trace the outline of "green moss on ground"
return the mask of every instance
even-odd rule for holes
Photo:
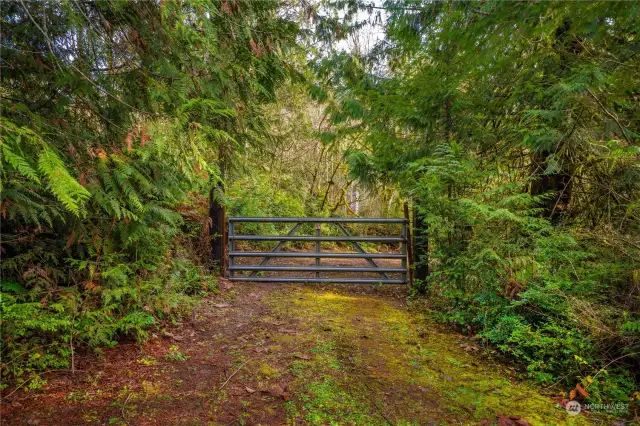
[[[456,336],[442,332],[425,318],[390,300],[374,297],[299,289],[295,291],[271,293],[268,301],[273,315],[288,319],[301,333],[280,332],[275,338],[280,344],[296,348],[302,355],[288,367],[295,381],[289,386],[293,395],[285,406],[290,423],[304,422],[310,424],[396,424],[400,425],[447,424],[494,424],[498,415],[521,416],[534,425],[579,425],[590,424],[586,416],[571,417],[546,396],[542,396],[532,384],[514,381],[502,366],[490,364],[474,354],[465,352]]]

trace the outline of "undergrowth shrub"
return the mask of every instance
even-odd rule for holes
[[[549,386],[560,383],[570,389],[579,383],[588,393],[591,401],[631,402],[637,378],[633,374],[639,366],[640,334],[634,324],[639,312],[640,288],[633,258],[608,249],[602,242],[606,235],[604,230],[585,233],[570,227],[554,225],[538,215],[539,198],[519,192],[520,184],[503,184],[483,193],[473,191],[471,181],[483,174],[454,149],[442,149],[442,156],[429,160],[422,179],[415,183],[422,203],[418,207],[426,217],[435,247],[430,254],[431,273],[427,282],[417,284],[427,288],[433,306],[443,321],[454,323],[523,365],[527,376]],[[466,188],[457,197],[439,196],[435,188],[448,185],[452,175]]]
[[[143,341],[159,322],[176,320],[189,312],[198,297],[215,288],[215,280],[208,275],[206,265],[196,249],[205,223],[200,219],[207,216],[200,201],[206,197],[208,181],[198,174],[186,173],[172,152],[175,145],[166,138],[166,129],[161,124],[148,127],[147,136],[139,135],[138,140],[145,143],[127,152],[117,151],[97,157],[93,173],[86,176],[85,187],[92,197],[75,206],[46,210],[56,215],[35,215],[21,204],[40,196],[36,191],[13,192],[14,202],[5,201],[5,219],[2,224],[4,248],[0,286],[2,339],[1,346],[3,387],[9,382],[32,388],[41,386],[44,380],[39,374],[45,370],[70,368],[74,351],[114,346],[120,338],[128,338]],[[52,191],[41,196],[54,195],[53,204],[59,195]],[[18,181],[10,180],[5,191]]]
[[[36,389],[45,382],[39,373],[49,369],[71,369],[72,351],[82,351],[91,348],[99,352],[101,348],[115,346],[120,339],[131,338],[141,342],[147,338],[151,330],[163,321],[176,321],[190,312],[200,296],[216,289],[216,280],[201,267],[194,265],[189,259],[170,259],[169,264],[160,266],[148,275],[135,268],[135,264],[126,268],[119,264],[102,272],[106,279],[99,284],[85,284],[84,288],[59,286],[56,295],[44,295],[39,291],[28,291],[15,282],[3,282],[0,294],[0,310],[3,339],[1,345],[3,386],[10,382]]]

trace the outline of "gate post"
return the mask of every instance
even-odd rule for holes
[[[418,289],[420,293],[426,292],[425,282],[429,276],[429,237],[428,233],[429,229],[425,214],[420,213],[415,203],[421,200],[413,200],[413,206],[414,234],[415,241],[413,257],[413,261],[415,265],[415,278],[421,281],[421,287]]]
[[[406,274],[407,266],[407,248],[408,244],[407,231],[407,223],[403,223],[402,226],[401,236],[405,239],[401,244],[401,252],[403,255],[401,262],[402,268],[406,271],[402,273],[402,280],[407,283],[407,272]]]
[[[221,275],[224,276],[226,267],[227,241],[226,224],[227,226],[226,213],[226,206],[221,199],[224,190],[223,185],[220,181],[217,185],[212,188],[210,192],[209,221],[209,230],[211,253],[212,260],[221,269]]]
[[[232,221],[228,221],[228,232],[226,236],[226,240],[228,241],[228,253],[235,251],[235,241],[233,238],[229,239],[229,236],[234,237],[234,224]],[[228,258],[229,266],[230,267],[234,266],[234,260],[233,255],[229,254]],[[225,272],[227,272],[226,276],[230,278],[233,277],[233,272],[232,268],[230,268]],[[221,276],[225,276],[224,274]]]
[[[412,226],[409,213],[409,207],[406,201],[403,206],[405,222],[404,227],[405,231],[406,245],[406,249],[404,254],[406,255],[408,275],[409,279],[409,284],[412,288],[414,284],[413,276],[414,278],[413,263],[414,265],[413,252],[413,244],[411,228]]]
[[[315,227],[315,235],[316,237],[320,237],[321,233],[321,224],[316,222]],[[315,251],[316,253],[320,253],[320,241],[316,240],[315,243]],[[320,267],[320,257],[316,257],[315,259],[315,263],[316,267]],[[320,273],[319,271],[315,273],[316,277],[316,278],[320,278]]]

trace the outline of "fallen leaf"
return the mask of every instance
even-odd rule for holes
[[[228,280],[223,278],[219,278],[219,287],[221,291],[229,290],[230,289],[234,287],[232,283]]]
[[[182,341],[184,338],[185,337],[175,335],[169,332],[164,332],[163,334],[166,336],[178,341]]]
[[[509,417],[505,416],[497,416],[497,421],[498,419],[497,425],[500,426],[514,426],[515,424]]]
[[[305,354],[295,354],[294,356],[299,359],[306,360],[310,360],[311,358],[311,357]]]
[[[497,424],[499,426],[531,426],[531,424],[524,419],[517,415],[507,416],[500,415],[496,417],[498,421]]]
[[[256,392],[256,390],[249,387],[246,387],[245,389],[248,393],[252,394],[252,393]]]
[[[591,395],[579,384],[577,384],[576,386],[576,390],[584,397],[587,398]]]
[[[498,416],[498,426],[531,426],[531,423],[530,423],[521,417],[519,416]]]
[[[463,343],[459,345],[463,350],[468,351],[478,351],[480,348],[474,345]]]
[[[217,303],[219,304],[215,304],[213,305],[217,308],[227,308],[231,306],[230,304],[224,303]]]
[[[291,395],[288,391],[287,387],[283,387],[277,384],[273,384],[269,389],[263,390],[262,391],[263,393],[267,393],[273,396],[280,397],[287,401],[289,400]]]

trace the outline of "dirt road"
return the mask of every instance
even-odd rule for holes
[[[75,376],[67,373],[49,376],[49,384],[44,390],[14,393],[3,405],[3,424],[50,425],[106,424],[123,425],[229,425],[334,424],[399,425],[522,424],[522,418],[533,425],[588,424],[585,416],[570,417],[547,396],[542,396],[530,385],[516,381],[511,370],[488,359],[474,341],[441,328],[422,315],[423,309],[408,309],[405,299],[406,287],[326,286],[245,283],[235,285],[216,296],[206,299],[190,320],[157,333],[140,348],[132,342],[106,350],[103,359],[84,357]]]

